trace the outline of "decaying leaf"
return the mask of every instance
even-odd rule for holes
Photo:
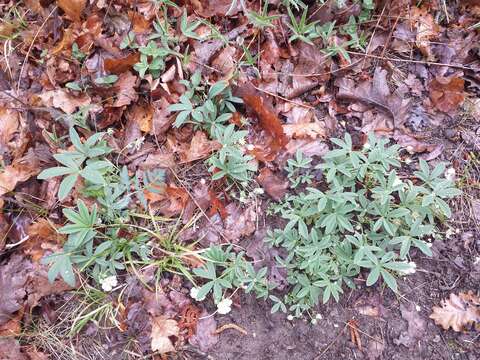
[[[189,338],[189,342],[194,346],[199,346],[200,350],[205,352],[212,348],[218,341],[219,335],[214,333],[217,327],[217,323],[213,316],[208,316],[208,313],[204,310],[200,315],[196,328],[196,334]]]
[[[168,319],[162,316],[158,316],[151,319],[152,328],[151,339],[151,345],[152,351],[157,351],[162,354],[175,351],[174,345],[170,337],[179,335],[179,329],[178,325],[176,321],[172,319]]]
[[[121,107],[127,105],[129,105],[132,101],[136,101],[138,97],[137,92],[135,88],[137,80],[137,76],[133,75],[130,71],[122,73],[119,77],[115,85],[116,88],[118,88],[118,94],[113,106],[116,107]]]
[[[28,227],[27,231],[28,239],[22,246],[24,253],[31,257],[34,262],[38,262],[44,255],[46,250],[54,251],[59,249],[60,244],[64,241],[64,236],[58,233],[53,224],[47,220],[42,218]]]
[[[426,322],[412,304],[407,306],[401,303],[400,307],[402,318],[407,321],[408,325],[407,331],[401,333],[398,339],[394,339],[395,344],[399,345],[403,345],[407,347],[411,347],[415,345],[424,335],[426,330]]]
[[[337,98],[341,100],[359,101],[365,104],[373,106],[380,110],[389,114],[393,121],[389,126],[390,130],[405,123],[408,112],[409,104],[408,100],[404,100],[397,95],[391,94],[386,77],[387,71],[380,68],[376,68],[374,74],[373,81],[365,81],[356,86],[354,80],[343,77],[339,78],[335,83],[339,88]]]
[[[0,197],[11,191],[15,189],[16,185],[20,182],[26,181],[27,180],[40,172],[39,166],[38,162],[35,162],[35,159],[31,157],[25,157],[4,168],[2,173],[0,173]]]
[[[320,122],[316,121],[317,122],[305,123],[289,124],[283,125],[284,133],[290,138],[308,138],[315,139],[319,137],[325,138],[326,134],[326,131],[324,127]]]
[[[2,360],[28,360],[27,356],[26,356],[21,352],[21,348],[19,342],[15,338],[11,337],[2,337],[0,340],[0,353]]]
[[[58,6],[62,9],[69,18],[74,21],[79,21],[82,13],[85,7],[87,0],[57,0],[57,2]]]
[[[430,84],[430,97],[436,108],[443,112],[447,113],[458,109],[458,107],[464,102],[464,80],[460,77],[448,77],[448,78],[437,76]]]
[[[427,9],[424,8],[412,7],[411,18],[412,27],[416,29],[416,45],[419,49],[427,58],[430,61],[434,60],[434,56],[432,54],[431,41],[437,37],[441,29],[434,17]]]
[[[0,107],[0,117],[1,121],[0,134],[0,149],[1,151],[3,146],[4,148],[12,138],[15,133],[18,129],[19,123],[18,112],[12,109],[9,109],[4,107]]]
[[[146,133],[150,132],[152,128],[152,124],[153,114],[154,110],[152,106],[148,104],[143,105],[139,104],[134,104],[132,108],[128,114],[129,119],[133,119],[133,120],[138,126],[141,131]]]
[[[39,97],[42,101],[45,106],[58,108],[68,114],[72,114],[74,112],[80,107],[89,105],[91,101],[90,97],[85,93],[78,95],[74,95],[70,93],[63,89],[58,89],[56,90],[47,91],[39,95]]]
[[[434,320],[436,324],[441,326],[447,331],[450,327],[455,331],[459,332],[466,328],[470,324],[480,325],[480,297],[474,294],[471,291],[467,293],[450,294],[450,298],[441,301],[441,306],[435,306],[432,308],[433,312],[429,317]]]
[[[28,273],[31,268],[31,264],[20,256],[13,256],[8,263],[0,267],[0,325],[3,325],[10,321],[14,313],[18,311],[22,308],[27,293],[25,288],[28,278]]]
[[[265,192],[275,200],[279,201],[283,198],[287,191],[289,184],[288,180],[283,179],[277,175],[273,173],[269,168],[263,168],[260,172],[259,176],[257,178],[258,183],[264,188]]]
[[[191,141],[188,151],[180,153],[181,162],[186,163],[206,158],[215,150],[219,150],[222,146],[218,141],[214,140],[209,140],[204,132],[200,131],[196,131]]]

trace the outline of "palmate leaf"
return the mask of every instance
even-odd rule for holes
[[[43,261],[52,264],[48,272],[48,278],[49,282],[53,283],[59,274],[67,284],[71,286],[75,286],[75,276],[72,265],[71,260],[69,255],[64,253],[51,255]]]

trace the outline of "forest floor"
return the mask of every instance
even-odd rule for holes
[[[322,359],[414,360],[427,359],[480,360],[480,0],[253,0],[5,0],[0,9],[0,360],[115,359],[317,360]],[[440,169],[462,194],[448,198],[451,216],[435,223],[435,230],[420,237],[431,250],[411,247],[407,260],[417,265],[413,274],[397,277],[398,289],[394,292],[385,277],[370,286],[365,268],[353,277],[354,288],[344,287],[339,300],[320,301],[299,316],[272,310],[276,298],[286,299],[295,284],[277,259],[286,253],[265,242],[271,229],[290,230],[275,206],[311,186],[323,189],[326,172],[292,163],[300,154],[317,166],[337,143],[330,139],[350,137],[353,150],[369,149],[368,134],[387,139],[389,145],[398,145],[401,180],[417,182],[421,162]],[[213,250],[225,263],[225,271],[242,269],[245,282],[236,283],[234,272],[212,288],[205,279],[216,281],[218,266],[209,274]],[[257,276],[253,293],[246,285],[249,276]],[[198,290],[209,295],[199,302]]]

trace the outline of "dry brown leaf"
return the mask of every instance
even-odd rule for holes
[[[85,7],[87,0],[57,0],[58,5],[65,13],[71,20],[78,22]]]
[[[1,121],[0,132],[0,147],[6,146],[13,136],[18,129],[19,123],[19,119],[18,112],[12,109],[9,109],[5,107],[0,107],[0,117]]]
[[[308,138],[315,139],[319,137],[326,138],[326,131],[324,127],[321,123],[317,121],[317,122],[308,123],[304,123],[290,124],[283,125],[284,133],[290,138]]]
[[[365,104],[373,106],[380,110],[389,114],[394,121],[388,125],[391,131],[394,127],[398,128],[405,123],[408,114],[409,106],[408,100],[404,100],[397,95],[391,94],[387,80],[387,71],[380,68],[376,68],[374,74],[373,81],[365,81],[356,86],[355,80],[344,77],[339,78],[334,85],[339,87],[337,98],[341,100],[354,101],[359,101]],[[380,129],[383,132],[387,129]]]
[[[416,45],[422,53],[426,56],[429,61],[431,61],[435,59],[432,53],[431,45],[431,41],[437,37],[441,29],[437,22],[432,15],[426,8],[422,8],[412,7],[411,18],[412,25],[416,30]]]
[[[197,131],[194,135],[191,141],[189,149],[185,152],[180,153],[181,162],[186,163],[206,158],[215,150],[219,150],[222,146],[218,141],[214,140],[208,140],[208,139],[205,133],[201,131]]]
[[[460,332],[468,325],[473,323],[478,325],[480,322],[480,298],[471,292],[468,293],[450,294],[450,298],[441,301],[441,307],[434,306],[430,318],[434,320],[436,324],[441,326],[447,331],[450,327],[455,331]]]
[[[154,109],[151,105],[147,104],[142,105],[138,104],[134,104],[130,112],[129,113],[129,117],[135,121],[138,125],[139,129],[143,132],[150,132],[152,128],[152,122]]]
[[[214,333],[217,328],[217,322],[213,316],[208,316],[208,313],[204,310],[200,315],[196,328],[196,334],[189,338],[189,343],[200,348],[201,351],[205,352],[212,348],[218,341],[219,335]]]
[[[27,357],[21,352],[21,348],[19,342],[15,338],[11,337],[6,337],[4,338],[0,338],[0,348],[1,360],[27,360]]]
[[[287,191],[289,184],[288,180],[283,179],[277,175],[273,173],[269,168],[263,168],[260,172],[259,176],[257,178],[257,182],[264,188],[265,192],[275,200],[279,201],[283,198]]]
[[[39,163],[23,161],[21,158],[20,160],[4,168],[2,173],[0,173],[0,197],[11,191],[13,191],[17,184],[27,180],[31,177],[39,173],[40,171],[38,164]]]
[[[176,321],[172,319],[168,319],[162,316],[151,318],[152,327],[151,340],[151,345],[152,351],[157,351],[161,354],[171,352],[175,352],[175,348],[169,336],[175,336],[175,337],[179,335],[179,329],[178,325]]]
[[[114,58],[108,58],[104,60],[104,69],[108,72],[119,75],[125,72],[130,70],[134,65],[140,61],[140,53],[136,52],[137,53],[132,53],[125,57],[116,59]]]
[[[22,244],[22,249],[26,255],[30,256],[33,261],[38,262],[44,255],[46,250],[50,250],[54,252],[59,250],[59,245],[63,243],[64,239],[64,236],[58,233],[54,225],[47,220],[43,218],[29,226],[27,230],[28,240]]]
[[[115,85],[118,90],[118,94],[116,99],[113,105],[115,107],[121,107],[127,105],[129,105],[132,101],[136,101],[138,98],[137,92],[135,88],[138,78],[129,71],[124,73],[119,76],[118,80]]]
[[[430,84],[430,97],[434,105],[441,111],[446,113],[457,110],[459,106],[463,103],[465,97],[464,94],[464,80],[460,77],[448,77],[448,78],[437,76]]]
[[[52,106],[60,109],[66,113],[70,114],[76,111],[78,107],[85,106],[89,105],[91,101],[90,97],[85,93],[78,95],[73,95],[63,89],[58,89],[56,90],[47,91],[39,95],[39,97],[42,101],[45,106],[50,107]]]

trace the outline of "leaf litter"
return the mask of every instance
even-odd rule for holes
[[[147,178],[148,171],[164,171],[165,183],[141,191],[146,203],[146,216],[154,225],[155,261],[168,269],[163,247],[170,240],[194,253],[184,257],[192,268],[203,263],[193,254],[208,246],[234,244],[240,249],[252,238],[263,244],[264,229],[277,220],[265,216],[269,204],[293,193],[282,166],[299,151],[318,162],[330,147],[329,137],[347,131],[354,136],[356,146],[363,146],[368,132],[387,137],[402,146],[404,159],[416,161],[419,154],[428,161],[447,160],[454,143],[440,135],[445,128],[454,128],[465,142],[454,159],[464,168],[479,132],[460,120],[470,116],[464,110],[479,100],[474,84],[478,74],[478,2],[463,2],[460,6],[432,1],[408,5],[404,1],[384,8],[384,2],[376,1],[375,21],[354,24],[371,43],[358,42],[358,47],[334,47],[355,38],[352,22],[361,15],[361,5],[349,0],[341,12],[332,1],[320,6],[309,2],[308,19],[325,32],[329,21],[335,21],[334,35],[313,37],[311,41],[289,40],[291,23],[280,1],[268,1],[265,15],[273,16],[273,26],[261,26],[261,8],[252,1],[189,1],[166,7],[167,1],[118,2],[74,0],[32,1],[17,4],[11,1],[0,6],[6,17],[0,30],[4,44],[0,78],[1,93],[0,161],[0,289],[0,323],[17,335],[28,326],[31,308],[47,317],[47,299],[65,299],[72,287],[58,280],[50,285],[42,258],[59,252],[67,239],[57,231],[64,223],[61,207],[74,207],[77,197],[92,206],[96,202],[83,192],[85,183],[78,180],[73,195],[60,205],[56,196],[60,180],[36,180],[36,175],[53,162],[51,156],[67,150],[64,140],[69,126],[75,125],[85,139],[98,129],[106,132],[105,139],[115,150],[119,167],[125,165],[128,174]],[[220,333],[208,303],[194,303],[188,298],[189,286],[177,276],[163,276],[154,283],[153,266],[138,274],[154,292],[137,290],[143,286],[129,282],[120,285],[128,295],[123,301],[115,291],[108,295],[118,304],[120,325],[111,339],[137,338],[140,352],[164,354],[182,350],[188,343],[205,352],[222,351],[224,339],[235,339],[247,352],[266,338],[240,340],[234,332]],[[242,153],[254,156],[261,165],[253,177],[255,190],[238,191],[223,179],[215,180],[203,162],[227,146],[212,138],[212,131],[192,123],[176,129],[171,108],[186,92],[183,81],[196,70],[202,73],[202,87],[223,80],[233,88],[233,94],[244,101],[227,121],[248,132],[240,147]],[[374,360],[403,345],[415,351],[430,332],[426,319],[416,309],[400,305],[400,313],[408,326],[395,334],[393,343],[374,341],[376,330],[354,319],[349,334],[356,349]],[[466,332],[479,326],[478,295],[460,291],[433,307],[432,320],[443,328]],[[8,359],[42,359],[48,356],[22,342],[1,338],[0,354]],[[262,245],[261,256],[248,247],[246,254],[270,267],[269,277],[286,286],[285,274],[273,265],[276,253]],[[380,320],[391,316],[384,300],[356,304],[358,315]],[[148,46],[152,39],[163,46],[172,46],[172,52],[153,62],[156,50]],[[239,323],[234,317],[231,323],[253,335],[250,322]],[[129,202],[129,211],[138,214],[143,207],[137,200]],[[181,24],[184,13],[188,25],[201,20],[191,33]],[[144,77],[137,70],[145,60],[151,68]],[[474,239],[467,244],[470,258],[478,248]],[[166,224],[184,227],[176,238]],[[176,23],[164,28],[159,13]],[[333,346],[338,357],[347,350]],[[310,346],[310,353],[320,352],[317,344]],[[139,227],[150,226],[144,219],[135,224]],[[242,297],[238,306],[249,308]],[[132,242],[132,234],[126,233],[124,238]],[[120,278],[131,272],[122,269]],[[291,335],[283,333],[286,344]],[[373,336],[364,338],[364,329]],[[133,184],[129,191],[138,192]]]

